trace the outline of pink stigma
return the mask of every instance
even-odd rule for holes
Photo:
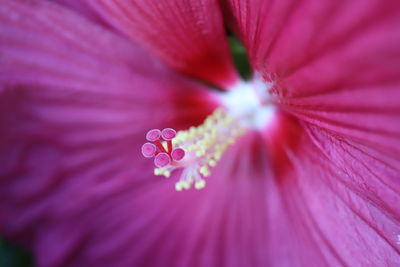
[[[154,162],[155,166],[160,168],[169,165],[171,161],[170,157],[167,153],[163,152],[158,154],[157,154],[154,160]]]
[[[146,139],[152,143],[148,142],[144,144],[141,149],[142,155],[147,158],[155,157],[154,162],[155,166],[159,168],[169,165],[174,161],[179,161],[183,159],[186,154],[184,149],[180,148],[174,148],[172,141],[176,136],[176,131],[171,128],[166,128],[161,131],[158,129],[153,129],[149,131],[146,135]],[[160,140],[161,136],[164,141]]]
[[[176,161],[178,161],[184,158],[185,155],[185,151],[181,148],[174,148],[171,154],[172,159]]]
[[[149,141],[153,142],[157,140],[159,140],[159,139],[161,135],[161,131],[157,129],[153,129],[149,131],[146,135],[146,139]]]
[[[162,138],[167,141],[172,139],[175,138],[176,134],[176,131],[174,129],[170,128],[166,128],[162,130]]]
[[[141,151],[144,157],[149,158],[154,157],[156,153],[157,149],[156,145],[155,145],[151,143],[146,143],[144,144],[143,145]]]

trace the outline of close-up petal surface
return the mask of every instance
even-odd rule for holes
[[[307,138],[301,142],[297,153],[290,152],[293,171],[281,177],[283,196],[290,213],[297,212],[295,228],[299,233],[304,233],[304,227],[310,232],[309,241],[314,250],[302,251],[298,253],[311,256],[304,258],[306,265],[319,262],[319,266],[330,265],[371,266],[395,266],[400,263],[399,256],[398,234],[400,230],[400,179],[400,77],[397,71],[400,67],[400,6],[397,1],[256,1],[240,1],[230,0],[225,4],[232,13],[230,23],[248,49],[250,60],[256,73],[264,80],[274,84],[269,91],[282,109],[299,120]],[[366,250],[369,256],[365,257]]]
[[[197,1],[185,0],[162,1],[154,0],[138,1],[126,0],[86,0],[89,5],[104,19],[125,35],[141,44],[152,52],[173,68],[200,80],[225,88],[236,82],[238,78],[230,57],[221,13],[218,0],[201,0]]]
[[[159,222],[158,212],[174,215],[164,206],[170,203],[172,212],[174,202],[164,202],[172,196],[160,192],[170,189],[163,180],[153,176],[149,163],[139,160],[141,147],[146,130],[152,127],[172,125],[178,128],[201,119],[214,107],[203,88],[168,70],[145,52],[115,35],[93,25],[87,20],[64,9],[42,1],[2,1],[0,10],[1,84],[1,173],[0,230],[9,237],[19,240],[34,251],[39,266],[80,266],[85,262],[105,265],[107,261],[115,266],[126,266],[126,259],[134,263],[141,254],[137,249],[137,257],[131,257],[136,245],[145,248],[144,243],[157,240],[140,231],[144,225],[155,231],[153,225]],[[139,242],[135,235],[143,235],[143,242]],[[114,227],[121,229],[120,233],[115,233]],[[115,214],[110,213],[110,209],[115,210]],[[157,187],[157,180],[162,187]]]

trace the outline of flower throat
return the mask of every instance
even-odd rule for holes
[[[142,147],[142,155],[147,158],[153,158],[155,167],[153,174],[170,178],[172,172],[181,169],[182,171],[179,179],[175,185],[175,189],[179,191],[192,188],[201,189],[207,184],[205,178],[211,175],[212,168],[216,166],[227,149],[234,144],[240,136],[244,135],[247,129],[261,129],[272,116],[274,107],[268,106],[263,106],[260,99],[268,98],[267,91],[268,83],[262,82],[258,79],[254,79],[250,82],[241,81],[226,92],[216,94],[221,104],[201,125],[177,132],[171,128],[166,128],[162,130],[156,129],[150,130],[146,136],[147,142]],[[250,75],[245,48],[233,37],[228,37],[232,54],[236,66],[243,79],[247,79]]]

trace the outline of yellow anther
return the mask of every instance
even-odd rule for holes
[[[190,185],[192,185],[188,182],[182,182],[182,187],[187,190],[188,189],[190,189]]]
[[[203,140],[200,140],[196,142],[195,146],[199,148],[203,146]]]
[[[222,109],[218,108],[219,109],[216,109],[212,115],[213,117],[217,119],[221,117],[222,117]]]
[[[182,191],[183,187],[182,184],[183,183],[179,181],[179,182],[176,183],[175,186],[176,191]]]
[[[210,117],[206,119],[204,125],[205,128],[207,129],[211,127],[211,125],[212,127],[214,122],[213,118],[210,118]]]
[[[201,181],[197,181],[195,184],[195,188],[199,190],[200,189],[204,188],[206,183],[205,182],[204,180],[199,180]]]
[[[171,174],[172,173],[168,170],[160,168],[156,168],[155,170],[154,168],[154,174],[158,176],[166,176],[164,177],[169,178]]]
[[[215,160],[212,159],[208,161],[208,163],[211,167],[215,167],[217,163]]]
[[[201,149],[203,150],[200,150],[196,151],[196,156],[199,157],[203,156],[205,154],[205,150]]]
[[[211,173],[207,165],[205,165],[201,167],[199,171],[202,175],[203,173],[203,176],[207,177],[210,176]]]
[[[181,141],[182,141],[186,140],[187,136],[186,132],[181,131],[177,133],[177,138]]]
[[[189,135],[195,134],[196,130],[197,129],[193,126],[189,128]]]

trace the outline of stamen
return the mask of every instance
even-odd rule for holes
[[[175,190],[180,191],[183,189],[190,189],[193,184],[196,189],[201,189],[205,187],[206,182],[203,178],[211,175],[210,167],[215,167],[228,147],[235,143],[236,139],[244,134],[245,130],[240,123],[231,116],[224,109],[218,108],[205,120],[203,124],[197,127],[191,127],[187,130],[177,132],[169,127],[161,131],[157,129],[150,130],[146,135],[146,139],[154,143],[145,143],[142,148],[142,154],[146,157],[151,157],[155,156],[154,163],[156,167],[154,171],[154,175],[162,175],[168,178],[172,172],[178,169],[183,169],[179,180],[175,186]],[[159,141],[161,136],[164,142]]]

